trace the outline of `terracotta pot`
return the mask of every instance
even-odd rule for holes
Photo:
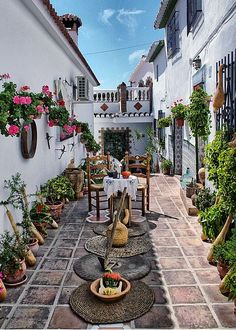
[[[23,261],[20,261],[20,269],[17,270],[14,275],[5,275],[5,282],[12,284],[14,284],[22,281],[22,280],[26,273],[26,265],[25,260],[21,260]]]
[[[184,119],[180,118],[176,118],[176,124],[179,128],[180,127],[184,126]]]
[[[0,302],[2,302],[6,299],[7,293],[7,291],[4,284],[0,278]]]
[[[35,257],[36,255],[37,257],[37,253],[39,248],[38,240],[35,238],[33,238],[29,241],[31,242],[28,244],[29,249],[31,250]]]
[[[164,175],[170,175],[170,168],[168,169],[164,169],[163,172]]]
[[[56,220],[58,220],[60,217],[62,212],[63,204],[62,202],[57,202],[54,204],[47,204],[50,208],[50,212],[52,217]]]
[[[131,286],[130,282],[123,278],[121,278],[122,284],[122,289],[121,293],[118,293],[114,295],[107,295],[101,294],[97,291],[99,291],[100,283],[100,279],[98,279],[93,282],[92,283],[90,287],[91,292],[99,299],[105,302],[113,302],[122,298],[130,291]]]
[[[217,269],[220,277],[222,280],[228,272],[229,270],[229,266],[225,263],[221,261],[218,261],[217,265]]]

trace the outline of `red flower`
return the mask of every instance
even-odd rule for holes
[[[30,89],[30,87],[26,85],[24,86],[23,86],[19,89],[22,91],[26,91]]]
[[[58,103],[59,106],[65,106],[65,104],[64,100],[59,100]]]

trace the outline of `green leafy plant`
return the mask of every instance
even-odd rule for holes
[[[217,131],[214,140],[209,143],[205,148],[205,155],[204,162],[206,165],[208,172],[208,179],[213,182],[214,185],[217,189],[219,184],[218,179],[219,158],[220,154],[225,150],[229,148],[227,143],[225,139],[225,133],[222,131]]]
[[[172,124],[172,120],[171,116],[169,116],[167,117],[158,119],[157,126],[159,128],[163,128],[168,127]]]
[[[161,170],[164,171],[169,170],[172,166],[172,162],[170,160],[164,159],[161,163]]]
[[[209,106],[210,96],[201,88],[198,89],[193,91],[191,96],[190,99],[190,104],[187,110],[187,120],[190,128],[194,136],[202,137],[203,139],[207,139],[207,138],[210,133],[210,125],[211,123],[210,118],[211,118]]]
[[[182,100],[177,100],[171,108],[172,117],[175,119],[186,119],[187,113],[187,109],[186,104],[185,106],[182,102]]]
[[[216,195],[216,193],[215,192],[211,192],[210,188],[205,188],[197,191],[196,204],[197,209],[200,211],[204,211],[210,207],[215,203]]]
[[[236,229],[232,229],[232,234],[229,240],[216,246],[214,246],[213,252],[213,256],[215,261],[221,261],[225,263],[230,266],[234,266],[232,265],[236,264]]]
[[[14,275],[16,271],[20,269],[21,265],[20,266],[20,261],[24,260],[27,251],[26,246],[23,240],[18,240],[15,235],[11,235],[10,233],[6,231],[5,233],[0,236],[0,271],[3,272],[4,276],[10,275]]]
[[[201,211],[199,215],[199,220],[201,224],[203,233],[210,239],[214,240],[217,237],[224,225],[226,220],[229,213],[229,209],[227,205],[222,201],[219,202],[219,203],[212,206],[204,211]]]
[[[219,193],[222,198],[227,204],[231,213],[234,213],[236,209],[236,148],[229,148],[225,150],[219,155],[219,166],[217,171],[219,187]]]
[[[56,201],[60,201],[63,199],[73,199],[75,194],[73,189],[71,183],[67,177],[61,175],[49,180],[45,184],[41,186],[41,190],[42,196],[46,197],[48,202],[52,203],[53,205]]]
[[[229,292],[228,300],[232,300],[236,298],[236,263],[234,263],[234,264],[227,274],[226,275],[224,279],[223,278],[224,289]]]
[[[68,125],[69,121],[69,113],[65,107],[63,106],[55,106],[51,108],[49,114],[49,120],[48,124],[50,127],[54,126],[58,126],[63,127],[64,125]]]

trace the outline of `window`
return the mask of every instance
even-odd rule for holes
[[[175,11],[169,22],[167,26],[167,52],[168,58],[171,58],[172,57],[178,52],[179,48],[179,22],[178,13],[179,12]]]
[[[159,76],[158,78],[159,73],[158,70],[159,72],[158,67],[158,63],[156,66],[156,79],[158,82],[159,78],[158,80]]]
[[[195,25],[202,11],[202,0],[187,0],[187,34],[190,32]]]
[[[89,98],[89,82],[87,78],[83,76],[78,76],[77,79],[77,97],[78,101],[80,99],[88,100]]]

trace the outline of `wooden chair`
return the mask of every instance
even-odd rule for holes
[[[141,200],[138,197],[137,201],[141,201],[142,212],[143,217],[145,215],[146,209],[149,210],[150,208],[150,162],[151,158],[150,155],[130,155],[127,151],[124,158],[126,169],[132,173],[132,175],[139,177],[138,192],[141,192]]]
[[[92,211],[93,206],[96,210],[97,218],[100,218],[100,210],[104,209],[106,208],[101,208],[101,203],[107,201],[106,193],[105,195],[103,185],[103,179],[107,174],[107,170],[110,170],[110,157],[109,153],[106,155],[99,155],[90,157],[88,152],[86,159],[86,167],[88,187],[88,201],[89,211]]]

